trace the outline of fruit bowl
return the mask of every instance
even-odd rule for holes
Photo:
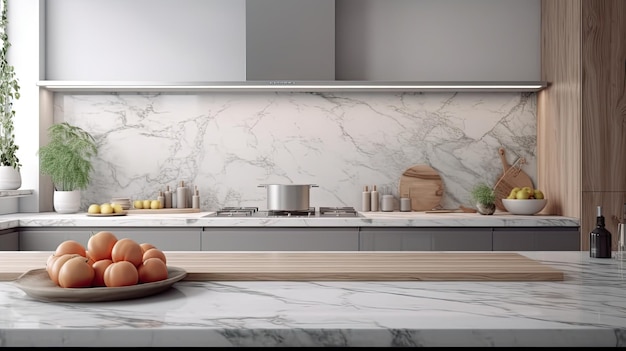
[[[547,203],[547,199],[502,199],[502,202],[507,211],[512,214],[521,215],[533,215],[541,211],[545,207]]]

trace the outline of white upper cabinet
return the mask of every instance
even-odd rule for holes
[[[246,80],[245,0],[55,0],[46,2],[46,42],[45,75],[47,80],[134,81],[159,81],[168,82]]]

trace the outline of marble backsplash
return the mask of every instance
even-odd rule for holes
[[[113,197],[126,196],[132,199],[154,199],[167,185],[174,189],[181,180],[191,187],[198,186],[202,211],[212,211],[224,206],[257,206],[261,209],[267,208],[266,190],[258,184],[318,184],[310,192],[310,206],[352,206],[361,209],[361,193],[365,185],[376,185],[382,194],[398,195],[399,178],[405,169],[416,164],[429,164],[441,174],[445,190],[441,205],[454,209],[460,204],[471,205],[469,190],[478,182],[495,183],[503,169],[497,151],[500,146],[506,148],[509,164],[520,156],[528,160],[524,168],[536,184],[536,93],[276,93],[240,92],[235,93],[181,93],[151,94],[145,93],[55,94],[54,122],[71,122],[90,132],[99,144],[99,155],[95,158],[91,184],[82,194],[82,209],[86,210],[89,204],[107,202]]]

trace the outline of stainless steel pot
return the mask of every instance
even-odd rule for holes
[[[309,202],[310,196],[310,187],[318,187],[318,185],[310,184],[262,184],[258,186],[267,188],[267,209],[275,211],[304,211],[309,210],[310,206]]]

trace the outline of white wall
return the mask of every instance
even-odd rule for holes
[[[44,0],[8,0],[9,41],[13,44],[9,50],[9,62],[15,67],[16,75],[19,80],[21,97],[13,103],[16,113],[15,122],[16,142],[19,148],[17,153],[21,163],[22,189],[34,189],[36,195],[20,198],[20,212],[39,212],[38,197],[40,186],[38,159],[36,153],[40,144],[40,115],[39,88],[35,85],[43,76],[42,62],[43,52],[43,28],[40,16],[43,12]],[[53,118],[50,113],[49,119]]]

